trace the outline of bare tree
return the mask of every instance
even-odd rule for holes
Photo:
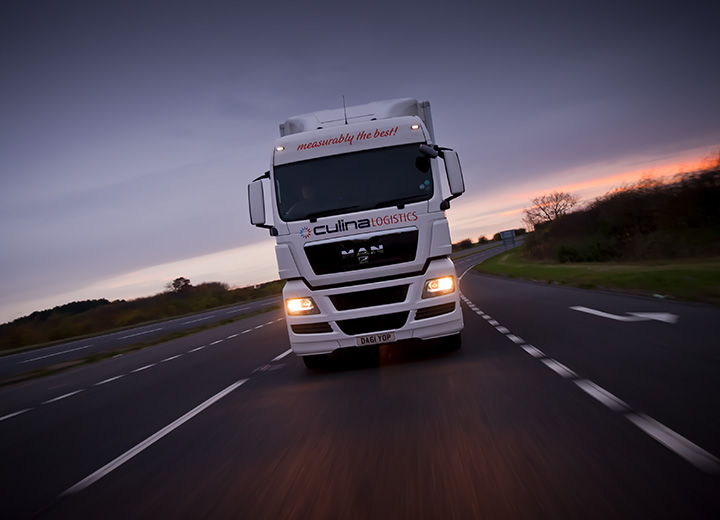
[[[168,282],[165,286],[167,290],[177,293],[181,292],[192,287],[191,283],[189,279],[183,277],[175,278],[172,282]]]
[[[534,229],[536,225],[552,221],[567,213],[580,202],[580,197],[570,193],[553,191],[552,193],[539,196],[532,199],[531,202],[532,206],[523,210],[524,214],[523,221],[527,225],[529,229]]]

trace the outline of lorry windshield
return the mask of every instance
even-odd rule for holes
[[[296,221],[371,209],[396,206],[430,199],[433,194],[433,181],[430,159],[419,151],[419,143],[409,144],[350,153],[275,166],[274,174],[279,214],[284,221]]]

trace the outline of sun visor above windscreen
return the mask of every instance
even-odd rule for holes
[[[288,135],[277,140],[275,144],[274,159],[273,163],[277,165],[326,156],[347,153],[374,148],[399,145],[417,142],[427,142],[426,130],[419,117],[397,117],[390,120],[379,120],[333,127],[314,131]]]

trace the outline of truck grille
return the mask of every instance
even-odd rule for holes
[[[309,244],[305,246],[304,250],[313,271],[316,275],[320,275],[358,270],[396,264],[415,260],[418,242],[418,229],[379,234],[369,238],[340,240],[324,243]]]
[[[399,285],[399,286],[363,291],[333,295],[329,296],[329,298],[337,310],[340,311],[399,303],[405,300],[408,290],[409,285]]]
[[[361,318],[337,321],[337,324],[344,334],[350,335],[354,335],[370,333],[389,330],[399,329],[405,325],[409,313],[408,311],[395,313]]]

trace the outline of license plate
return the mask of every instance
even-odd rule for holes
[[[395,334],[392,332],[388,333],[384,333],[365,336],[360,337],[356,338],[356,342],[357,346],[379,345],[382,344],[394,342],[396,341]]]

